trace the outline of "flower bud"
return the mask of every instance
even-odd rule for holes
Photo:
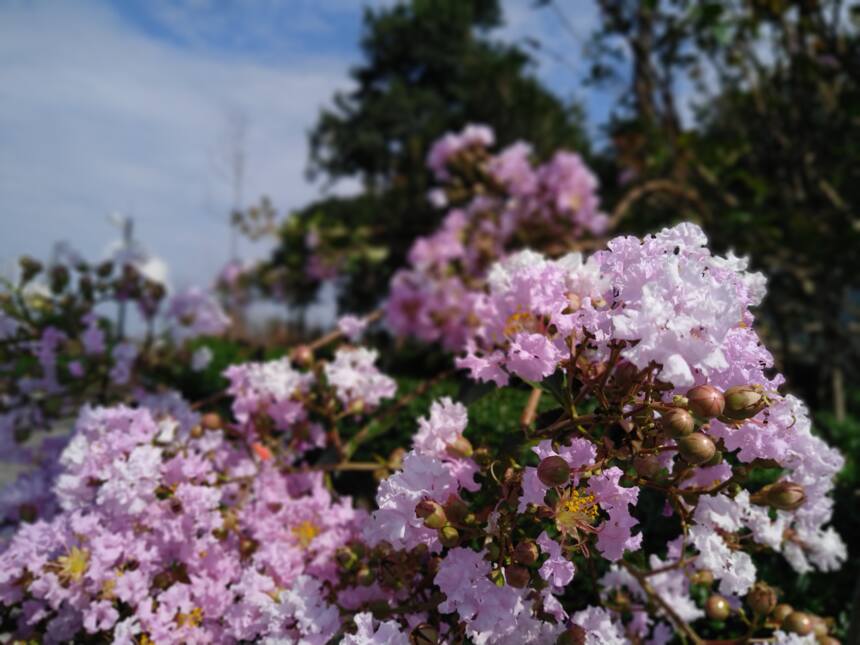
[[[716,451],[716,447],[713,441],[707,435],[697,432],[681,438],[677,440],[678,448],[680,455],[689,463],[695,465],[705,463],[713,457]]]
[[[756,615],[768,615],[773,611],[777,603],[777,598],[775,590],[766,584],[758,581],[749,592],[746,597],[746,602]]]
[[[767,406],[767,401],[760,386],[752,385],[745,385],[741,386],[734,386],[725,391],[725,407],[722,415],[733,420],[743,420],[751,418],[757,414]]]
[[[203,415],[200,422],[202,427],[208,430],[215,430],[220,429],[223,425],[222,420],[219,414],[212,412]]]
[[[680,408],[672,408],[663,414],[660,420],[661,426],[664,431],[672,437],[675,438],[689,435],[695,431],[695,421],[692,415],[687,411]]]
[[[429,499],[425,499],[417,504],[415,510],[416,516],[424,520],[424,524],[427,528],[436,529],[442,529],[448,522],[444,509],[439,503]]]
[[[298,345],[291,353],[290,358],[298,367],[308,367],[314,362],[314,354],[312,349],[307,345]]]
[[[439,539],[443,546],[450,548],[456,547],[459,543],[459,533],[455,527],[448,525],[439,529],[438,534]]]
[[[633,463],[634,468],[640,476],[648,479],[652,479],[658,475],[662,467],[658,458],[654,455],[641,455],[634,458]]]
[[[782,627],[788,631],[803,636],[810,634],[813,629],[813,623],[809,615],[805,613],[797,611],[793,611],[785,617],[782,623]]]
[[[528,568],[515,564],[505,567],[505,578],[508,585],[517,588],[523,588],[527,586],[530,580],[530,574]]]
[[[335,557],[338,563],[344,570],[349,571],[353,569],[358,562],[358,558],[355,552],[348,547],[341,547],[337,549]]]
[[[473,454],[473,448],[471,442],[463,436],[459,436],[452,442],[446,446],[446,452],[450,455],[456,458],[470,458]]]
[[[537,561],[540,555],[540,551],[536,543],[531,540],[526,540],[518,544],[514,551],[513,557],[515,561],[523,565],[532,565]]]
[[[409,639],[410,645],[437,645],[439,636],[438,635],[438,630],[428,623],[424,623],[415,627],[410,634]]]
[[[549,456],[541,461],[537,470],[539,480],[545,485],[549,487],[561,486],[567,483],[570,477],[570,468],[567,462],[561,456]]]
[[[709,619],[713,620],[722,621],[726,620],[731,613],[731,608],[728,602],[723,596],[717,594],[713,594],[706,599],[705,607],[705,611]]]
[[[706,467],[710,467],[718,465],[723,462],[723,455],[721,451],[717,450],[711,458],[701,466]]]
[[[781,481],[768,486],[764,497],[767,504],[777,509],[787,511],[794,511],[804,504],[806,500],[805,490],[801,485],[788,481]]]
[[[690,579],[691,584],[700,585],[710,587],[714,581],[714,574],[709,570],[704,569],[695,572]]]
[[[573,624],[560,634],[556,641],[556,645],[585,645],[587,634],[584,628],[578,625]]]
[[[709,385],[700,385],[689,390],[686,395],[689,409],[697,416],[703,419],[708,419],[720,416],[723,412],[725,404],[725,400],[723,395],[716,387]]]
[[[367,567],[362,567],[357,571],[356,575],[356,579],[359,585],[364,586],[370,586],[374,581],[374,576],[371,570]]]
[[[771,613],[771,617],[776,623],[781,625],[782,623],[788,615],[794,612],[793,607],[788,604],[782,603],[777,605]]]
[[[812,632],[820,642],[821,638],[827,636],[829,630],[827,622],[820,616],[812,614],[808,614],[813,626]]]

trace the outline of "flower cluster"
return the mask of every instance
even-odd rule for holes
[[[561,150],[543,165],[533,166],[531,149],[525,142],[517,142],[493,156],[488,149],[494,142],[494,134],[488,127],[472,125],[457,134],[444,135],[432,148],[428,156],[428,165],[443,186],[430,192],[430,200],[440,208],[452,205],[439,231],[415,241],[409,253],[410,268],[399,271],[393,278],[387,308],[388,325],[399,335],[410,335],[427,342],[440,341],[446,349],[461,350],[471,330],[477,323],[476,305],[489,266],[516,249],[525,247],[542,248],[552,252],[568,248],[583,236],[603,234],[608,226],[607,217],[600,212],[596,178],[577,154]]]
[[[75,336],[48,325],[30,339],[22,317],[0,314],[0,340],[23,343],[34,369],[19,380],[6,379],[3,403],[63,389],[63,378],[111,353],[99,372],[113,383],[127,382],[124,405],[80,408],[71,437],[50,437],[37,448],[15,448],[36,466],[0,492],[0,633],[47,642],[94,640],[122,644],[239,642],[392,644],[425,643],[595,644],[701,642],[708,638],[833,645],[832,621],[787,605],[766,579],[761,557],[783,560],[798,573],[836,570],[846,558],[846,547],[832,527],[831,488],[844,459],[813,433],[803,402],[780,391],[783,383],[757,333],[752,309],[764,296],[764,279],[739,258],[713,256],[699,227],[685,223],[642,239],[620,236],[589,257],[517,251],[517,218],[527,216],[552,230],[563,221],[574,236],[596,231],[594,184],[577,158],[562,153],[535,169],[521,143],[491,158],[492,132],[475,126],[434,146],[428,163],[452,188],[472,171],[491,189],[450,213],[441,231],[411,249],[412,269],[396,276],[388,310],[388,324],[459,351],[456,365],[485,386],[470,388],[470,399],[502,388],[531,390],[517,431],[486,437],[476,431],[474,409],[451,397],[438,398],[413,425],[411,444],[384,456],[364,444],[389,430],[407,398],[387,407],[397,383],[377,368],[377,351],[348,345],[324,348],[339,338],[359,339],[370,320],[344,316],[333,333],[274,360],[233,364],[223,372],[228,388],[191,404],[178,393],[135,382],[136,344],[119,340],[90,310],[77,318]],[[171,309],[190,337],[219,330],[226,319],[204,296],[191,294]],[[0,418],[8,435],[39,422],[45,404],[12,408]],[[375,477],[375,508],[367,511],[344,492],[359,496],[361,472]],[[187,361],[201,365],[214,359],[197,351]],[[369,461],[351,461],[361,448]]]
[[[0,602],[10,609],[7,626],[20,635],[40,634],[46,642],[66,641],[76,634],[110,634],[114,642],[203,643],[298,635],[323,644],[333,632],[318,620],[325,604],[317,589],[322,581],[335,579],[334,551],[354,535],[363,515],[344,500],[334,500],[317,473],[287,474],[249,454],[242,444],[228,440],[228,424],[222,428],[181,425],[173,416],[154,416],[150,409],[84,408],[69,442],[60,457],[53,489],[56,511],[20,528],[0,556]]]

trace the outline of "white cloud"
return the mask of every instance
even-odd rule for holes
[[[167,260],[176,284],[207,283],[228,256],[227,212],[231,205],[231,191],[225,178],[214,169],[213,158],[226,129],[229,110],[240,110],[248,119],[246,197],[252,201],[262,194],[271,195],[279,209],[300,205],[317,195],[317,188],[307,183],[303,175],[307,153],[306,135],[321,105],[328,103],[334,91],[347,85],[348,58],[310,54],[284,56],[278,66],[171,44],[139,32],[106,7],[83,3],[3,5],[0,9],[0,126],[0,257],[5,263],[23,252],[46,256],[54,241],[64,239],[90,257],[96,257],[115,234],[106,214],[117,209],[135,217],[137,233],[150,249]]]

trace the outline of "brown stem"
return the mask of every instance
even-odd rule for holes
[[[680,631],[684,633],[695,645],[703,645],[704,641],[696,633],[689,624],[680,617],[670,605],[653,589],[645,574],[622,559],[621,564],[637,581],[645,593],[655,602],[661,607],[670,619]]]
[[[523,430],[527,430],[530,425],[534,422],[537,410],[540,400],[543,391],[538,387],[534,387],[531,392],[528,400],[520,416],[520,425]]]

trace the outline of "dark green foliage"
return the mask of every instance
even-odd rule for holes
[[[362,45],[365,61],[352,71],[355,89],[336,95],[332,106],[324,110],[310,136],[311,149],[309,174],[333,182],[343,178],[359,179],[365,190],[360,197],[322,199],[293,214],[282,230],[280,244],[269,266],[271,280],[296,305],[312,300],[319,284],[303,271],[310,255],[305,243],[307,232],[314,231],[320,239],[317,253],[340,270],[339,299],[343,310],[368,311],[383,295],[392,272],[403,265],[412,240],[435,229],[443,213],[430,207],[426,198],[431,178],[424,164],[430,144],[447,131],[459,131],[467,122],[492,125],[502,146],[520,138],[532,142],[538,155],[545,156],[561,146],[586,151],[580,108],[562,102],[533,77],[529,56],[517,47],[491,41],[491,29],[499,24],[500,12],[497,0],[415,0],[389,8],[366,11]]]

